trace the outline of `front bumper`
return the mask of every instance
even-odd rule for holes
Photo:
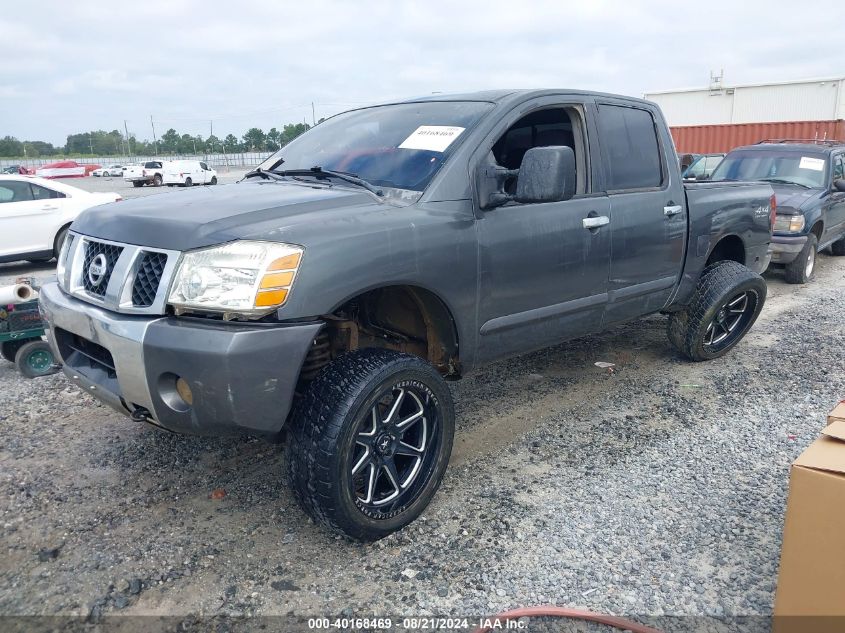
[[[226,323],[197,318],[143,317],[113,313],[66,295],[53,283],[40,290],[40,303],[53,351],[63,364],[65,373],[84,390],[121,413],[149,421],[171,431],[200,435],[229,435],[233,434],[274,435],[280,431],[288,414],[301,367],[314,338],[322,326],[320,322],[290,324]],[[194,396],[190,405],[181,398],[174,387],[178,376],[187,382]]]
[[[772,255],[771,262],[777,264],[788,264],[792,262],[803,249],[807,241],[807,235],[794,236],[772,235]]]

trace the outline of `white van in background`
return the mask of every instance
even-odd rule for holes
[[[176,160],[164,163],[163,170],[163,183],[169,186],[179,185],[184,186],[190,186],[198,184],[205,184],[216,185],[218,181],[216,171],[208,166],[206,162],[191,160]]]

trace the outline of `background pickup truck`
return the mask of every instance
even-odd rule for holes
[[[128,182],[132,182],[133,186],[140,187],[146,184],[151,184],[155,186],[159,186],[163,183],[164,167],[163,161],[148,161],[141,165],[131,165],[124,168],[123,175],[124,180]]]
[[[328,119],[284,147],[239,183],[172,196],[144,197],[87,211],[74,223],[58,263],[58,283],[43,287],[40,301],[51,330],[51,342],[69,377],[92,395],[134,419],[174,431],[201,434],[247,433],[275,438],[286,432],[288,478],[303,507],[320,523],[356,539],[376,539],[403,527],[422,512],[437,490],[450,456],[455,423],[452,399],[447,383],[497,359],[552,345],[652,313],[668,313],[668,338],[683,355],[697,362],[726,354],[752,326],[765,301],[766,285],[757,273],[766,267],[773,219],[773,190],[765,183],[683,184],[671,137],[658,107],[640,100],[597,93],[549,90],[488,92],[431,98],[355,110]]]

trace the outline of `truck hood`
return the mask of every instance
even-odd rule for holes
[[[237,239],[259,239],[284,241],[287,228],[296,224],[326,221],[337,214],[350,215],[382,207],[386,204],[366,191],[334,186],[312,185],[306,183],[253,180],[236,184],[188,189],[173,193],[148,196],[100,206],[84,211],[72,225],[71,230],[93,237],[143,246],[181,251],[213,245]]]
[[[796,185],[791,185],[771,183],[776,197],[777,205],[779,212],[782,208],[784,213],[789,213],[788,209],[800,210],[802,206],[810,200],[819,197],[820,191],[816,189],[809,189]]]

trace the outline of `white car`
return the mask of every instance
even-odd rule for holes
[[[216,185],[218,181],[217,178],[217,172],[202,161],[188,160],[177,160],[164,163],[163,183],[169,186],[179,185],[184,186],[190,186],[198,184],[205,184]]]
[[[36,261],[47,261],[57,256],[69,226],[82,211],[94,206],[123,200],[119,193],[93,193],[59,182],[38,177],[18,175],[0,175],[0,262],[25,260]]]
[[[124,167],[120,165],[111,165],[107,167],[103,167],[96,169],[91,172],[91,175],[97,177],[110,177],[112,176],[121,177],[123,174]]]

